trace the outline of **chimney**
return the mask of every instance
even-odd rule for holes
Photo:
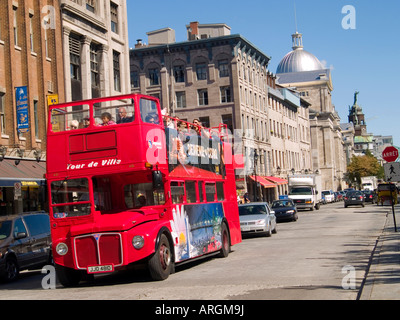
[[[199,29],[198,31],[199,22],[195,21],[196,22],[190,22],[189,35],[189,39],[191,40],[195,40],[199,38]]]
[[[137,39],[136,41],[138,42],[135,44],[135,48],[139,48],[145,46],[142,42],[142,39]]]

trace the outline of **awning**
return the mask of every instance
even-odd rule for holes
[[[15,165],[15,159],[5,159],[0,162],[0,187],[13,187],[15,182],[20,182],[23,186],[44,185],[45,183],[44,175],[46,171],[46,166],[44,161],[39,163],[33,160],[21,160],[19,164]]]
[[[270,176],[265,176],[267,177],[262,177],[269,181],[275,183],[277,185],[281,185],[288,184],[288,181],[284,179],[278,177]]]
[[[264,188],[275,188],[276,186],[277,185],[265,179],[261,176],[257,176],[255,179],[255,176],[248,176],[253,180],[258,182],[256,183],[260,183]]]

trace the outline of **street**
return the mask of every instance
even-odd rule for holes
[[[22,272],[18,281],[8,284],[0,283],[0,299],[73,300],[129,299],[140,300],[200,299],[213,300],[281,299],[302,300],[324,299],[343,300],[355,300],[362,289],[363,281],[378,237],[382,231],[389,208],[367,203],[364,208],[357,206],[345,208],[342,202],[323,205],[319,211],[300,211],[298,222],[278,223],[276,234],[269,238],[256,236],[244,238],[241,243],[232,247],[232,251],[227,258],[209,258],[176,267],[176,272],[165,281],[157,282],[152,281],[145,271],[122,271],[118,273],[96,276],[93,281],[81,283],[78,287],[66,289],[57,283],[56,288],[46,290],[41,287],[44,276],[39,270]]]

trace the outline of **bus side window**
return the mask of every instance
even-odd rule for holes
[[[189,203],[193,203],[197,202],[196,187],[196,182],[194,181],[186,181],[186,202]]]
[[[184,186],[184,182],[180,182],[172,181],[170,186],[171,192],[172,203],[175,204],[180,204],[184,202],[185,194]]]
[[[199,199],[200,202],[204,202],[203,189],[203,181],[198,181],[198,185]]]
[[[160,119],[159,121],[157,110],[157,105],[155,101],[142,98],[140,100],[140,105],[139,103],[140,108],[141,118],[143,122],[149,123],[160,124]]]
[[[223,182],[218,182],[216,183],[217,195],[217,200],[219,201],[223,201],[225,200],[224,191],[224,186]]]
[[[206,183],[205,187],[206,197],[206,201],[209,202],[214,202],[215,200],[215,183]]]

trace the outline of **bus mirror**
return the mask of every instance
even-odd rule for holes
[[[152,172],[153,184],[153,188],[155,189],[159,189],[163,187],[162,175],[161,171],[157,170],[153,171]]]

